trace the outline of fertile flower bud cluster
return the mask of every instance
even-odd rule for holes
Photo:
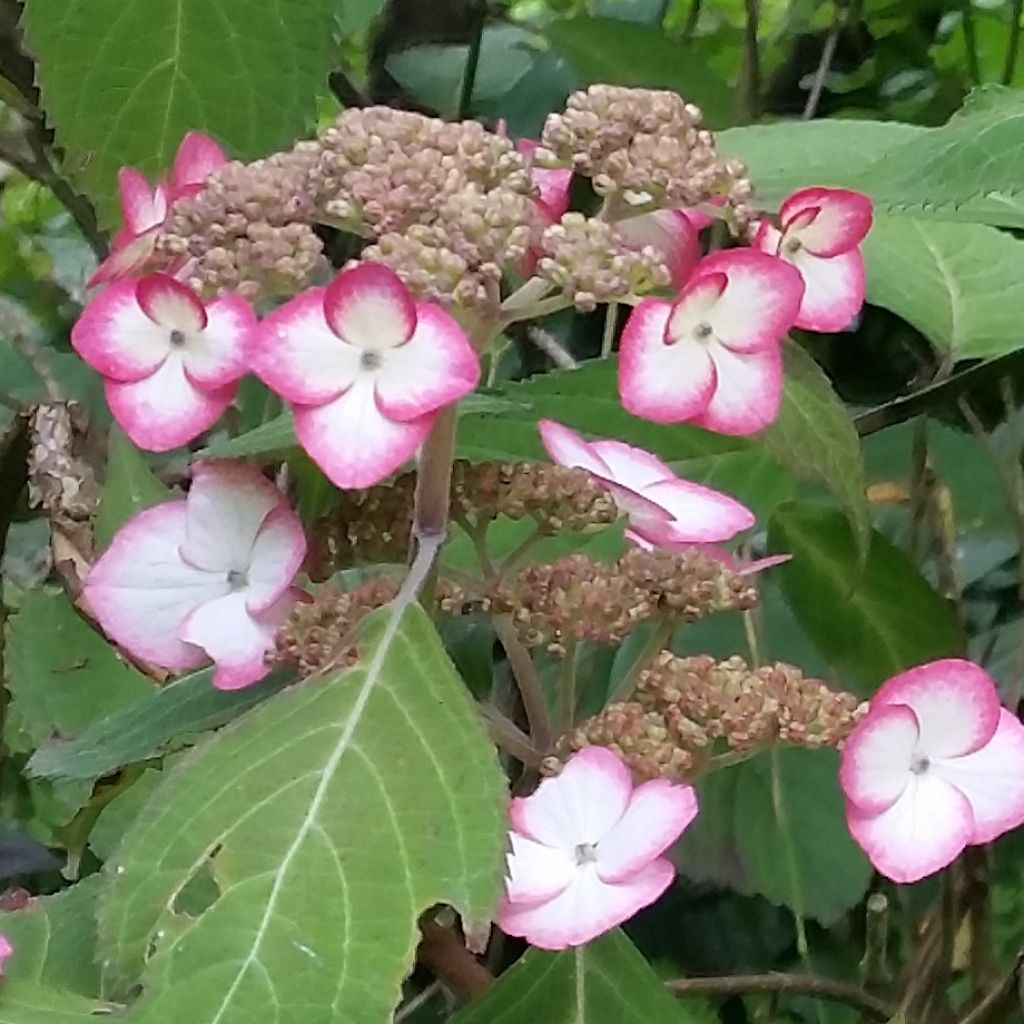
[[[495,584],[480,606],[483,611],[511,615],[523,642],[531,647],[543,643],[556,655],[563,654],[567,643],[584,640],[607,645],[619,643],[643,622],[664,617],[688,623],[720,611],[754,608],[758,594],[748,580],[697,549],[677,552],[632,550],[615,562],[603,562],[579,553],[562,557],[553,563],[527,566],[515,578]]]
[[[749,216],[744,205],[753,192],[743,163],[719,157],[711,132],[701,129],[701,111],[671,92],[602,85],[571,95],[563,113],[549,114],[535,159],[542,167],[569,166],[577,173],[589,177],[597,194],[621,200],[625,207],[643,204],[672,208],[724,200],[735,208],[737,221],[744,222]]]
[[[558,754],[544,766],[548,772],[557,772],[561,763],[575,751],[592,744],[609,747],[622,756],[638,779],[662,777],[674,780],[689,779],[702,768],[716,741],[724,741],[731,750],[747,751],[769,742],[789,743],[814,749],[842,744],[866,711],[866,706],[848,693],[833,691],[819,681],[805,678],[798,669],[781,663],[752,670],[739,656],[719,663],[707,656],[680,658],[664,650],[649,669],[642,672],[634,700],[612,704],[558,740]]]
[[[620,513],[611,495],[585,471],[540,463],[472,463],[458,459],[453,468],[450,512],[454,519],[484,524],[502,516],[516,520],[532,516],[546,532],[554,533],[563,529],[582,531],[609,525]],[[406,557],[412,522],[416,474],[410,472],[399,477],[391,484],[340,493],[336,506],[316,525],[311,542],[313,552],[307,569],[313,579],[322,580],[341,569],[360,564],[401,563]]]
[[[612,224],[569,211],[559,222],[545,229],[541,239],[541,250],[544,254],[537,262],[536,273],[561,290],[577,309],[590,312],[599,304],[619,300],[631,294],[641,294],[670,285],[671,276],[664,254],[648,244],[633,250],[622,243]]]

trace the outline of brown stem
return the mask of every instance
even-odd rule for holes
[[[497,636],[505,651],[520,693],[530,730],[530,738],[534,747],[543,753],[550,748],[551,732],[548,710],[539,676],[529,652],[520,640],[511,615],[493,615],[492,622]]]
[[[510,720],[494,707],[490,705],[483,705],[479,709],[489,735],[496,745],[528,767],[539,768],[543,760],[541,752],[536,749],[528,736],[524,733]]]
[[[897,1007],[872,995],[855,985],[830,979],[798,974],[770,973],[757,975],[738,975],[719,977],[687,978],[666,982],[666,988],[675,995],[685,997],[695,996],[761,994],[779,993],[808,996],[854,1007],[878,1022],[889,1022],[895,1015]]]
[[[495,979],[488,969],[467,949],[463,940],[454,928],[442,926],[435,921],[423,921],[421,927],[422,938],[417,951],[417,959],[424,966],[453,993],[460,1002],[468,1002],[485,994],[493,984]]]
[[[443,537],[447,531],[450,502],[451,480],[457,421],[457,403],[452,403],[440,411],[428,436],[421,449],[417,471],[417,479],[414,506],[413,540],[418,543],[429,537]]]
[[[650,664],[652,660],[668,643],[675,628],[675,623],[665,618],[659,622],[646,643],[609,698],[609,703],[628,701],[634,690],[641,672]]]
[[[744,59],[741,82],[738,91],[741,121],[757,122],[761,112],[761,70],[758,37],[759,9],[759,0],[745,0]]]
[[[832,21],[813,80],[806,104],[802,116],[803,120],[812,120],[816,113],[824,87],[824,83],[833,62],[839,35],[842,27],[843,10],[839,3],[835,1]]]
[[[1019,954],[1014,967],[999,984],[986,995],[977,1005],[956,1023],[959,1024],[995,1024],[1002,1019],[1007,1010],[1015,1003],[1019,1001],[1018,993],[1021,979],[1021,970],[1024,963],[1024,954]]]
[[[887,897],[881,893],[874,893],[866,900],[865,917],[865,951],[860,966],[862,982],[867,990],[877,989],[889,981],[888,960],[889,904]]]

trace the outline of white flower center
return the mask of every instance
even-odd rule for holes
[[[246,570],[230,569],[227,574],[227,582],[232,591],[236,592],[247,587],[249,582]]]
[[[930,766],[930,760],[926,755],[920,754],[914,754],[910,767],[913,774],[922,775],[926,773]]]
[[[367,350],[362,352],[360,359],[360,366],[362,370],[373,371],[379,369],[383,362],[382,356],[380,352],[373,350]]]
[[[170,344],[175,347],[181,347],[185,345],[187,338],[185,332],[176,328],[170,331],[169,338]]]
[[[693,330],[693,336],[696,341],[701,342],[706,342],[713,334],[713,328],[708,322],[704,321],[697,324]]]
[[[802,247],[802,243],[798,237],[791,237],[786,239],[783,246],[784,252],[791,254],[796,254]]]
[[[597,859],[596,844],[582,843],[575,848],[576,861],[578,865],[596,862]]]

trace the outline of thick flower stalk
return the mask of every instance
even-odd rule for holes
[[[245,300],[228,294],[205,305],[189,288],[166,274],[154,273],[141,278],[128,278],[113,283],[91,300],[74,326],[70,338],[77,353],[104,378],[105,394],[113,417],[138,447],[154,451],[167,451],[186,443],[210,428],[234,400],[238,380],[248,371],[248,350],[256,325],[255,315]]]
[[[84,601],[107,634],[133,656],[168,670],[193,669],[211,660],[215,663],[214,684],[223,689],[235,689],[255,682],[268,672],[265,655],[297,597],[291,585],[306,552],[302,527],[278,490],[255,469],[239,463],[208,462],[196,464],[188,497],[155,505],[132,518],[118,532],[85,580]]]
[[[1024,822],[1024,726],[1013,713],[1002,707],[993,681],[980,667],[968,661],[949,659],[923,665],[893,677],[872,697],[867,715],[848,740],[842,752],[840,780],[847,799],[847,820],[852,834],[878,870],[896,882],[914,882],[949,865],[967,846],[988,843]]]
[[[671,884],[676,868],[662,855],[698,814],[694,789],[659,779],[634,787],[629,771],[620,758],[608,750],[592,746],[573,756],[558,777],[545,779],[531,796],[513,798],[510,810],[511,825],[505,898],[499,910],[498,923],[506,934],[523,937],[539,948],[558,950],[581,945],[625,921],[658,898]]]
[[[326,288],[311,288],[261,321],[249,354],[251,367],[267,384],[292,404],[296,434],[304,448],[337,486],[344,488],[366,487],[384,479],[414,454],[428,434],[440,409],[473,389],[480,376],[478,359],[462,328],[436,304],[414,301],[394,271],[378,264],[364,263],[339,274]]]

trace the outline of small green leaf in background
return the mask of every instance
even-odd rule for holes
[[[782,403],[777,419],[759,437],[764,449],[795,474],[820,481],[833,495],[850,520],[860,549],[866,554],[870,525],[870,516],[865,489],[864,470],[859,439],[846,408],[835,393],[829,380],[812,357],[796,343],[788,340],[784,347],[784,385]]]
[[[232,0],[178,0],[155,3],[151,0],[28,0],[23,21],[27,46],[36,58],[45,108],[65,154],[65,168],[96,203],[106,225],[118,222],[117,173],[122,165],[135,165],[153,177],[168,170],[182,137],[192,128],[209,133],[236,158],[252,159],[287,146],[309,129],[315,115],[317,93],[326,89],[326,76],[334,61],[333,32],[337,0]]]
[[[940,350],[958,359],[998,356],[1024,347],[1024,277],[1019,271],[1024,262],[1024,243],[1005,232],[981,224],[960,224],[879,214],[863,245],[867,267],[868,301],[892,311],[918,329]]]
[[[232,691],[217,690],[211,683],[212,669],[204,669],[157,689],[95,721],[72,740],[50,740],[41,744],[28,762],[26,772],[31,777],[55,780],[88,780],[98,778],[126,765],[161,755],[175,741],[225,724],[278,691],[293,679],[288,672],[275,672],[255,685]]]
[[[104,483],[94,529],[95,540],[99,549],[105,548],[119,528],[133,516],[147,508],[169,499],[172,495],[153,473],[139,449],[135,447],[118,427],[112,425],[108,437],[108,448]]]
[[[706,124],[712,128],[724,127],[733,117],[733,91],[730,85],[705,64],[699,51],[695,46],[667,36],[656,27],[618,18],[578,16],[570,19],[552,21],[544,30],[554,48],[577,74],[582,87],[597,83],[671,90],[703,109]]]
[[[863,897],[871,876],[871,867],[850,836],[846,826],[843,799],[838,782],[838,758],[835,751],[782,748],[744,764],[715,773],[698,783],[699,815],[674,848],[673,858],[684,876],[730,887],[742,893],[762,896],[799,914],[831,924]],[[772,773],[775,758],[782,814],[777,815]]]
[[[861,566],[854,536],[846,519],[838,512],[814,504],[792,503],[778,508],[769,527],[769,546],[775,552],[793,554],[791,560],[772,571],[798,621],[839,674],[839,686],[867,696],[890,676],[915,665],[964,651],[964,638],[951,605],[936,592],[921,575],[911,558],[873,530],[867,562]]]
[[[499,894],[506,829],[506,785],[492,745],[425,612],[414,604],[394,623],[390,608],[367,618],[360,645],[368,664],[295,686],[253,711],[172,767],[106,868],[107,888],[100,907],[101,960],[115,992],[129,992],[140,980],[146,991],[132,1013],[136,1024],[251,1023],[254,1008],[273,1003],[281,1020],[357,1019],[367,1024],[388,1024],[417,945],[419,914],[436,903],[449,903],[471,919],[489,919]],[[217,886],[211,902],[194,916],[175,912],[176,897],[203,872]]]
[[[659,978],[621,930],[617,929],[585,946],[556,953],[531,949],[499,979],[490,991],[451,1019],[451,1024],[521,1024],[526,1020],[542,1024],[687,1024],[691,1019],[677,1001],[665,991]]]
[[[82,996],[45,987],[32,982],[12,978],[0,984],[0,1024],[92,1024],[109,1019],[120,1007]]]
[[[386,0],[340,0],[336,4],[335,13],[343,34],[349,38],[363,35],[370,26],[374,20],[384,9]]]
[[[16,723],[22,734],[37,744],[55,735],[74,737],[98,720],[155,693],[155,685],[138,670],[122,661],[105,638],[76,613],[68,597],[61,592],[39,590],[26,592],[16,613],[7,620],[6,631],[6,677],[11,700],[7,737],[13,743],[10,726]]]
[[[12,945],[14,952],[4,968],[4,981],[0,986],[0,1019],[2,1019],[3,996],[10,979],[29,981],[92,997],[100,992],[100,971],[95,959],[96,939],[95,909],[102,878],[94,875],[54,895],[33,897],[26,908],[2,914],[0,930]]]

